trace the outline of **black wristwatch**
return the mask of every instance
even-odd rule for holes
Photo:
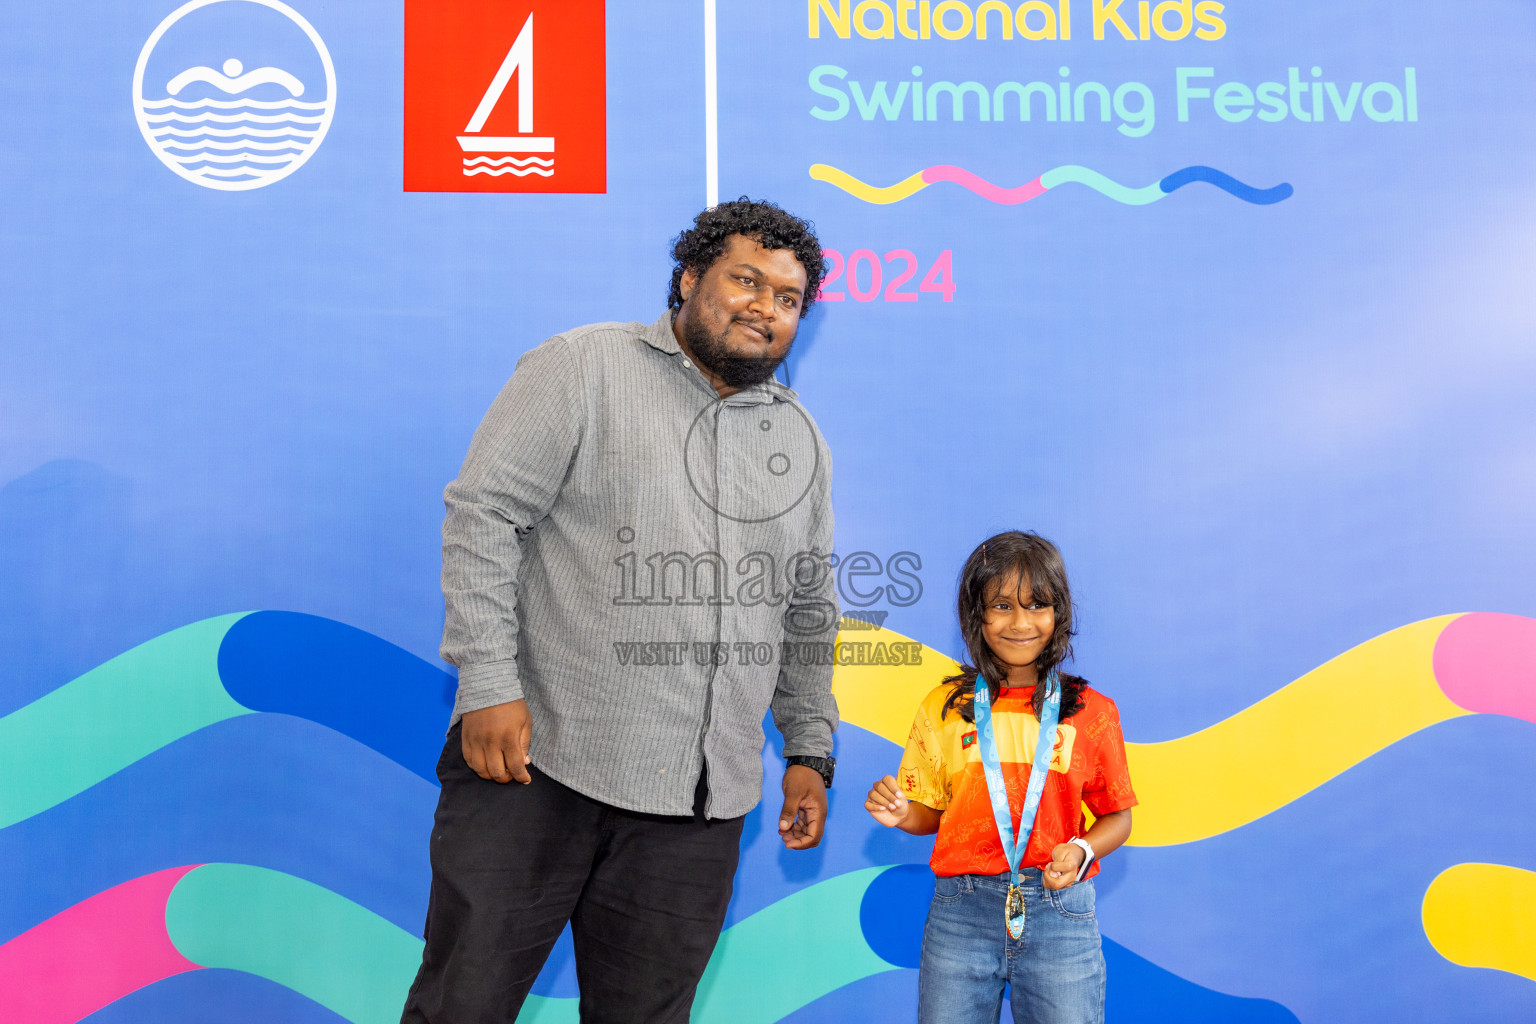
[[[836,759],[830,756],[826,757],[803,756],[798,755],[786,757],[786,765],[800,765],[812,768],[822,776],[826,788],[830,789],[833,781]]]

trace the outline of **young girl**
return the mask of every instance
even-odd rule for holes
[[[1095,916],[1093,882],[1099,859],[1121,846],[1131,832],[1132,792],[1116,705],[1080,678],[1057,671],[1070,654],[1074,615],[1064,566],[1056,546],[1034,534],[1012,531],[989,538],[970,555],[961,573],[958,602],[960,625],[971,663],[927,695],[917,713],[897,776],[875,782],[865,805],[878,822],[917,835],[938,833],[930,863],[937,878],[921,948],[918,1024],[992,1024],[998,1020],[1005,983],[1011,984],[1011,1008],[1015,1024],[1100,1024],[1104,1014],[1105,968]],[[1084,833],[1084,802],[1097,819]]]

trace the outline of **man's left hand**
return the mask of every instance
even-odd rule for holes
[[[821,773],[805,765],[792,765],[787,767],[783,779],[784,804],[779,823],[779,834],[787,849],[808,849],[817,846],[822,836],[828,808],[826,789]]]

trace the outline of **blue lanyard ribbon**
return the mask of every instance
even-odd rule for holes
[[[1006,786],[1003,777],[999,751],[993,727],[990,693],[985,681],[978,675],[973,708],[979,751],[983,766],[994,817],[1010,873],[1010,888],[1005,907],[1005,918],[1009,933],[1015,939],[1022,938],[1024,927],[1024,907],[1021,887],[1021,862],[1030,838],[1053,755],[1059,718],[1061,690],[1057,673],[1052,671],[1044,684],[1048,688],[1042,706],[1035,755],[1020,819],[1019,839],[1015,844]]]

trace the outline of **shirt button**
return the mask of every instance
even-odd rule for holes
[[[683,361],[683,366],[691,368],[693,365],[689,359],[685,358]]]

